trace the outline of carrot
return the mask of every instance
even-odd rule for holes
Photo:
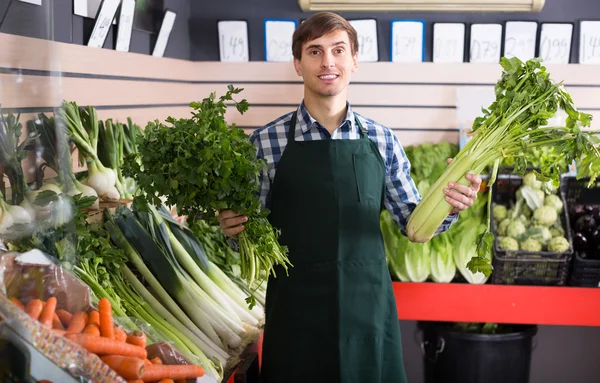
[[[93,336],[85,334],[67,334],[66,337],[70,340],[78,344],[89,351],[98,355],[113,355],[130,356],[145,359],[147,356],[147,352],[145,348],[140,347],[125,343],[123,343],[113,339],[102,337]]]
[[[55,329],[65,330],[65,329],[56,312],[55,312],[53,316],[52,324],[52,328]]]
[[[53,329],[54,333],[61,336],[63,336],[68,332],[65,330],[57,329]]]
[[[139,330],[135,330],[127,336],[126,342],[137,346],[145,348],[146,346],[146,334]]]
[[[23,311],[25,311],[25,307],[22,302],[21,302],[16,298],[11,298],[10,301],[20,309]]]
[[[81,333],[84,329],[87,323],[88,317],[86,313],[84,312],[79,312],[74,315],[73,316],[71,321],[67,329],[67,333],[76,334]]]
[[[126,382],[128,383],[144,383],[144,381],[140,379],[136,379],[138,380],[130,380]]]
[[[105,363],[118,374],[122,377],[127,380],[135,380],[141,378],[142,375],[145,369],[144,363],[142,359],[131,357],[116,355],[109,355],[100,357],[103,362]]]
[[[177,383],[188,383],[188,379],[178,379],[174,382]]]
[[[40,316],[43,309],[43,304],[41,300],[37,299],[32,299],[27,305],[25,310],[28,315],[34,320],[38,320]]]
[[[185,379],[201,377],[204,375],[204,370],[202,367],[193,365],[154,365],[147,366],[142,377],[145,382],[152,382],[167,378],[174,379]]]
[[[159,356],[156,357],[150,360],[151,363],[153,364],[162,365],[163,363]]]
[[[87,325],[83,331],[83,334],[91,335],[100,337],[100,330],[98,326],[94,323],[91,323]]]
[[[62,323],[65,327],[68,327],[72,319],[73,315],[67,311],[62,309],[55,310],[57,315],[60,319]]]
[[[98,310],[100,318],[100,330],[101,336],[107,338],[114,339],[114,329],[112,309],[110,302],[107,298],[100,298],[98,306]]]
[[[147,358],[144,360],[144,364],[147,366],[152,364],[152,362],[148,359]]]
[[[127,336],[127,335],[123,329],[119,327],[115,327],[115,339],[121,342],[126,342]]]
[[[100,319],[99,312],[95,310],[92,310],[88,315],[88,324],[96,324],[99,328],[100,326]]]
[[[158,382],[159,383],[175,383],[174,380],[173,380],[169,378],[165,378],[167,379],[163,379]]]
[[[56,297],[50,297],[47,301],[40,315],[39,320],[43,325],[47,327],[52,328],[53,319],[54,315],[56,309],[57,301]]]

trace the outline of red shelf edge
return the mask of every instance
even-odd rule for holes
[[[549,325],[588,326],[600,326],[600,288],[553,287],[537,286],[489,285],[457,284],[393,282],[399,320],[410,320],[462,322],[482,322]]]

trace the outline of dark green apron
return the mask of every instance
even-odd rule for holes
[[[385,187],[385,167],[376,145],[362,131],[359,140],[333,140],[295,141],[296,118],[294,114],[289,131],[287,146],[278,166],[271,190],[271,223],[281,230],[281,243],[288,246],[290,262],[295,266],[289,270],[289,277],[279,268],[278,277],[269,279],[266,302],[266,319],[263,348],[262,383],[384,383],[405,383],[406,379],[403,364],[399,322],[380,229],[380,217]]]

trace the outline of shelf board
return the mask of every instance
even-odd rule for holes
[[[600,288],[553,287],[535,286],[495,285],[490,284],[478,285],[455,283],[448,284],[432,283],[416,283],[394,282],[393,287],[396,299],[399,320],[467,322],[482,322],[549,325],[582,326],[600,326]]]

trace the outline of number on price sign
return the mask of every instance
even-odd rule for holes
[[[293,60],[292,49],[292,39],[297,23],[293,20],[265,20],[265,51],[266,61],[281,62],[289,62]]]
[[[502,24],[473,24],[471,27],[471,41],[470,46],[469,61],[473,63],[498,63],[501,55],[502,31]]]
[[[565,64],[569,63],[571,48],[571,43],[573,28],[573,24],[559,24],[545,23],[547,24],[542,24],[541,31],[539,53],[539,57],[543,59],[545,63],[550,63]]]
[[[352,20],[350,22],[357,32],[358,36],[359,50],[358,60],[362,62],[374,62],[378,61],[377,23],[373,18],[368,20]]]
[[[535,57],[537,26],[537,22],[507,22],[506,25],[505,44],[504,49],[504,56],[508,58],[517,57],[521,60],[525,61]]]
[[[600,64],[600,21],[581,21],[580,42],[580,55],[579,62],[582,64]]]
[[[434,26],[434,48],[433,61],[440,63],[454,63],[463,62],[464,52],[464,45],[465,25],[461,23],[436,23]]]
[[[249,61],[249,56],[247,22],[245,21],[220,21],[218,24],[220,51],[220,60],[224,62],[245,62]]]
[[[392,21],[391,34],[392,34],[391,49],[392,54],[391,58],[393,62],[420,62],[424,61],[424,42],[425,36],[424,21]]]

